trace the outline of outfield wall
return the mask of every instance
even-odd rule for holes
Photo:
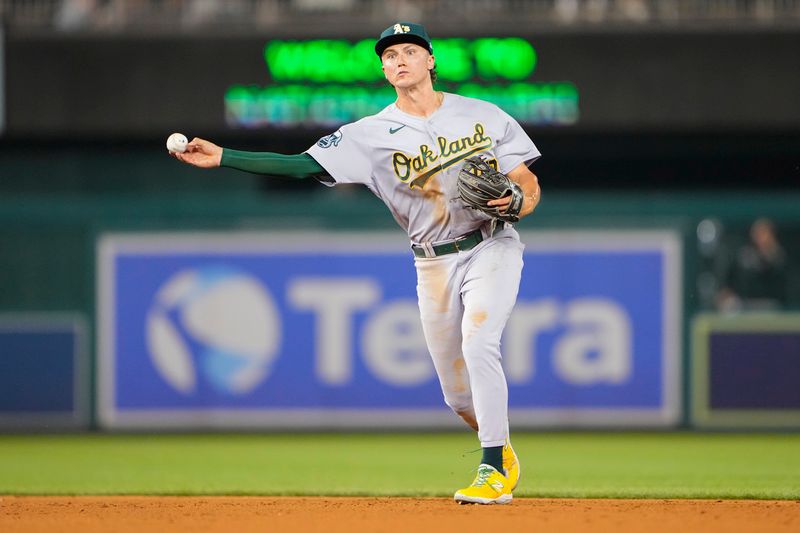
[[[441,402],[436,384],[424,357],[415,323],[412,261],[401,232],[378,202],[366,193],[349,190],[315,192],[304,199],[310,216],[296,216],[297,196],[263,197],[257,193],[160,195],[147,200],[111,194],[97,197],[22,197],[0,199],[0,246],[14,253],[4,253],[0,312],[66,312],[85,318],[92,365],[87,379],[74,378],[75,369],[48,367],[48,372],[69,373],[90,404],[69,427],[138,428],[365,428],[442,427],[457,422]],[[693,315],[706,310],[694,282],[706,261],[697,245],[697,223],[711,216],[742,233],[754,217],[769,213],[784,227],[799,226],[796,196],[723,196],[562,194],[547,197],[536,215],[518,226],[527,247],[525,275],[518,306],[504,341],[512,404],[512,422],[518,427],[709,427],[693,414],[692,366],[688,327]],[[261,380],[251,377],[250,390],[237,396],[220,376],[232,370],[213,357],[205,368],[198,363],[202,344],[180,336],[189,347],[183,365],[154,354],[164,351],[148,335],[148,321],[171,325],[180,313],[168,305],[152,307],[158,295],[180,271],[213,271],[201,253],[220,254],[228,267],[245,271],[275,301],[272,323],[281,325],[261,333]],[[360,294],[366,301],[349,310],[351,380],[337,383],[338,364],[327,341],[314,348],[321,338],[314,324],[325,317],[314,299],[303,304],[304,284],[310,279],[323,280],[322,289],[339,290],[330,283],[356,283],[346,294]],[[571,328],[577,332],[630,331],[628,353],[612,342],[604,354],[602,340],[579,357],[559,356],[558,347],[580,345],[580,340],[569,341]],[[297,263],[294,254],[323,249],[307,241],[323,230],[335,235],[323,241],[343,253],[335,273],[314,269],[332,262],[328,256]],[[601,295],[600,317],[623,316],[622,321],[571,323],[569,317],[581,315],[576,306]],[[103,254],[130,239],[141,244],[150,258],[124,273],[138,258]],[[132,313],[120,331],[130,344],[114,345],[107,327],[120,312]],[[61,426],[29,417],[15,418],[14,428],[55,429]],[[120,267],[114,286],[108,287],[107,259]],[[381,257],[365,256],[364,243],[372,243],[385,254]],[[619,259],[619,242],[628,242],[634,255]],[[797,419],[785,416],[775,427],[797,427]],[[47,387],[31,380],[26,395]],[[372,270],[357,272],[369,257],[373,260]],[[185,392],[191,374],[197,394]],[[310,271],[303,279],[288,264]],[[119,355],[127,366],[108,367]],[[380,357],[387,344],[392,351],[388,360]],[[243,248],[230,247],[244,234]],[[591,279],[600,290],[580,285]],[[263,250],[246,239],[272,246]],[[623,272],[635,264],[638,275]],[[108,307],[109,294],[120,296]],[[183,248],[183,258],[170,256]],[[200,249],[185,248],[194,241]],[[6,343],[0,353],[10,353]]]

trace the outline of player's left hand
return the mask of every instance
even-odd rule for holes
[[[464,165],[458,174],[457,183],[460,198],[467,206],[507,222],[518,222],[523,200],[523,192],[519,184],[514,181],[507,175],[500,172],[483,157],[479,156],[474,156],[466,159]]]
[[[512,200],[512,195],[507,195],[507,196],[487,202],[487,205],[491,207],[498,207],[500,212],[505,212],[508,208]]]

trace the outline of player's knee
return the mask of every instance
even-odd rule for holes
[[[471,361],[481,360],[485,358],[499,360],[501,356],[500,351],[499,341],[495,342],[487,339],[473,339],[469,340],[465,340],[462,344],[462,354],[466,360]]]
[[[463,393],[464,392],[456,393],[444,391],[445,404],[449,407],[457,414],[461,417],[461,413],[470,412],[473,408],[471,395]]]

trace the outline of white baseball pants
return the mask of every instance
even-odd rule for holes
[[[470,250],[429,258],[415,258],[418,279],[417,290],[424,335],[438,375],[446,404],[476,430],[482,447],[504,446],[508,435],[508,388],[501,364],[500,339],[516,300],[521,276],[523,246],[516,231],[507,227]]]

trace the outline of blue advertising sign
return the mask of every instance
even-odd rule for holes
[[[692,325],[692,385],[691,390],[692,422],[696,427],[731,429],[800,429],[800,312],[769,312],[749,311],[734,313],[704,313],[695,316]]]
[[[75,314],[51,313],[0,314],[0,428],[13,429],[56,429],[85,427],[88,423],[88,375],[87,330],[83,316]]]
[[[394,234],[153,233],[104,235],[98,243],[98,404],[101,423],[107,427],[437,427],[461,423],[444,404],[436,375],[425,345],[416,302],[416,277],[408,242]],[[670,232],[532,232],[526,239],[525,266],[517,304],[504,334],[503,351],[509,386],[512,423],[517,426],[671,425],[679,419],[680,243]]]

